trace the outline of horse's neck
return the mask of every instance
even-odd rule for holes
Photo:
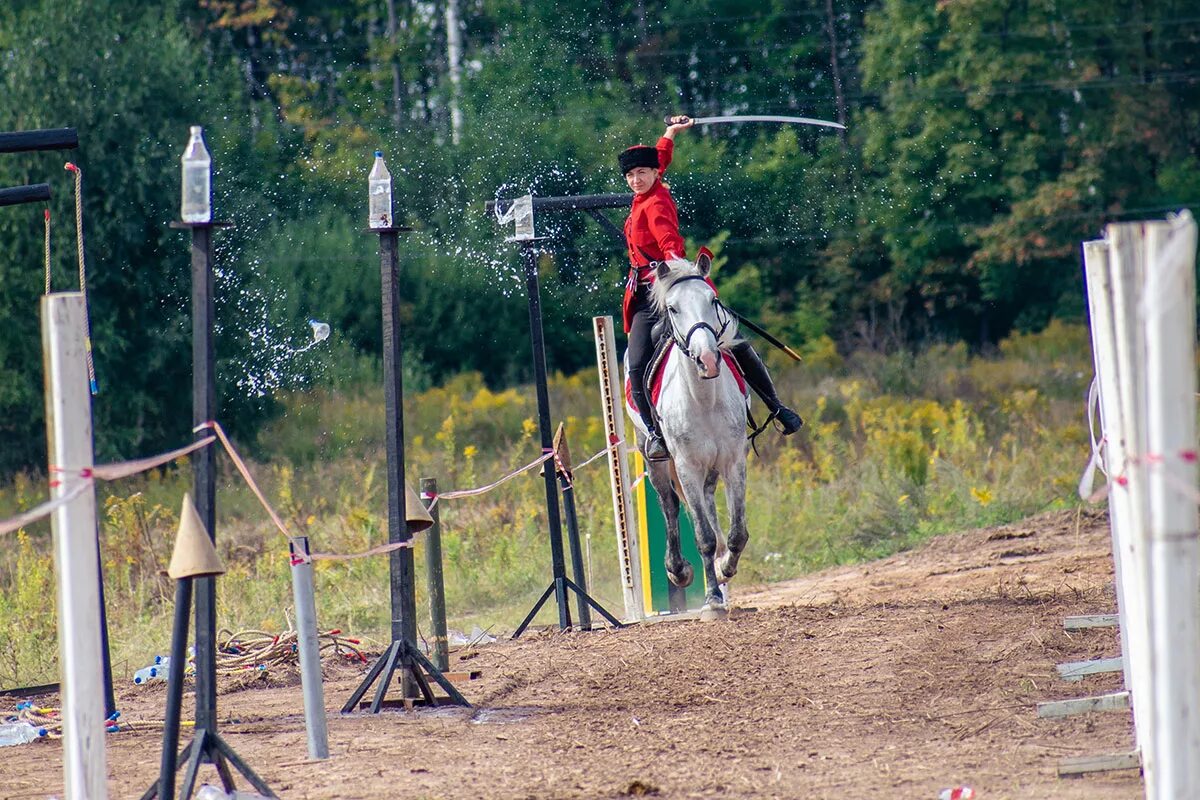
[[[664,380],[664,391],[680,391],[689,396],[691,405],[702,407],[714,407],[721,401],[720,385],[725,376],[724,369],[716,379],[705,379],[701,377],[696,365],[675,346],[665,367]]]

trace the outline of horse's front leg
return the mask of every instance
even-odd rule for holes
[[[694,523],[697,547],[702,559],[706,583],[705,606],[713,609],[724,608],[724,603],[714,568],[714,562],[720,533],[714,496],[717,477],[715,470],[699,477],[694,470],[685,470],[681,468],[679,472],[680,483]]]
[[[675,489],[672,477],[671,463],[667,461],[648,462],[650,481],[658,496],[660,507],[663,513],[666,531],[666,547],[665,566],[669,580],[677,587],[687,587],[694,581],[694,567],[682,556],[681,549],[679,523],[680,501]]]
[[[724,479],[726,496],[730,519],[726,551],[718,557],[715,568],[717,580],[722,583],[727,583],[737,572],[738,560],[749,538],[745,516],[746,466],[744,458],[729,470]]]

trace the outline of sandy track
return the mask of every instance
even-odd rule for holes
[[[1135,798],[1142,793],[1136,770],[1065,781],[1054,776],[1062,757],[1131,749],[1131,724],[1127,711],[1050,721],[1035,718],[1036,702],[1117,690],[1118,675],[1097,676],[1072,685],[1056,678],[1055,663],[1118,653],[1114,629],[1065,634],[1063,616],[1113,610],[1107,524],[1101,515],[1066,512],[1038,517],[1016,525],[937,538],[915,552],[739,593],[738,603],[760,609],[716,623],[669,623],[591,634],[546,632],[481,648],[455,668],[482,670],[482,677],[463,686],[475,708],[343,717],[335,712],[359,680],[363,669],[329,666],[326,689],[333,760],[307,765],[300,693],[296,687],[243,689],[220,695],[221,732],[283,798],[613,798],[626,796],[774,798],[936,798],[939,790],[962,782],[975,787],[980,798]],[[0,798],[44,797],[61,791],[60,747],[48,741],[0,751]],[[136,799],[157,774],[159,731],[149,729],[108,736],[111,797]],[[128,719],[161,716],[163,689],[125,689],[119,703]]]

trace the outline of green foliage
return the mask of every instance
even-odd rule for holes
[[[681,133],[668,179],[679,205],[684,236],[719,250],[718,284],[731,305],[831,367],[862,345],[886,355],[933,342],[964,341],[978,353],[1009,334],[1084,317],[1077,248],[1108,220],[1150,217],[1200,200],[1200,91],[1195,17],[1185,0],[1149,4],[885,0],[867,4],[674,0],[665,3],[489,0],[457,6],[463,27],[462,71],[456,92],[448,66],[445,4],[396,4],[396,20],[375,0],[208,0],[204,3],[24,0],[0,7],[0,130],[73,125],[80,131],[89,260],[93,340],[102,393],[96,400],[97,447],[102,459],[163,448],[187,435],[189,296],[185,235],[165,227],[176,214],[178,156],[189,124],[204,123],[213,160],[216,214],[237,224],[218,235],[217,347],[222,421],[250,441],[295,388],[344,386],[378,373],[381,325],[376,241],[361,231],[371,150],[384,148],[393,175],[396,218],[417,229],[402,239],[401,312],[408,386],[424,388],[462,372],[477,372],[494,392],[531,377],[524,289],[516,254],[482,206],[492,197],[625,191],[613,155],[630,143],[654,141],[664,113],[793,113],[847,121],[849,131],[770,125],[712,126]],[[34,302],[39,292],[42,232],[36,210],[15,208],[0,215],[0,475],[41,463],[39,344]],[[539,257],[548,363],[570,375],[593,362],[590,316],[617,313],[625,266],[622,246],[584,214],[538,217],[545,250]],[[58,153],[0,156],[0,185],[52,181],[55,287],[73,286],[70,185]],[[297,355],[311,317],[329,322],[334,333],[324,345]],[[451,128],[452,107],[462,114],[457,138]]]
[[[809,425],[795,437],[762,436],[749,468],[748,523],[751,537],[738,581],[781,579],[815,568],[893,553],[936,533],[1011,521],[1037,511],[1070,505],[1088,448],[1080,414],[1088,357],[1084,328],[1059,324],[1004,341],[996,357],[972,357],[962,343],[887,357],[866,351],[839,365],[827,353],[818,371],[796,367],[778,373],[781,391],[802,411]],[[281,399],[282,415],[262,428],[249,469],[290,531],[308,536],[317,552],[356,553],[384,543],[387,533],[383,399],[376,383],[353,390],[288,391]],[[452,629],[512,629],[546,586],[550,565],[543,484],[534,470],[476,497],[440,500],[447,604]],[[121,681],[166,647],[171,609],[170,583],[162,576],[175,531],[180,496],[190,487],[191,471],[184,464],[102,487],[102,550],[116,673]],[[532,387],[493,392],[478,373],[463,373],[444,385],[406,396],[406,473],[411,484],[431,475],[442,493],[487,484],[539,456]],[[219,583],[218,624],[224,628],[282,630],[291,593],[285,541],[224,457],[219,459],[217,545],[229,572]],[[48,525],[40,522],[0,553],[0,687],[53,676],[54,628]],[[345,562],[317,561],[318,614],[322,627],[345,629],[378,645],[388,634],[388,558],[376,557]],[[622,608],[608,477],[602,459],[575,472],[574,491],[592,593],[611,610]],[[576,466],[605,445],[593,370],[551,380],[552,405],[564,423]],[[0,491],[0,515],[30,504],[35,484],[23,477]],[[420,627],[426,629],[423,536],[415,553]]]

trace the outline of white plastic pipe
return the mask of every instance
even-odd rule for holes
[[[1195,261],[1197,234],[1195,221],[1186,212],[1171,221],[1146,224],[1146,281],[1142,311],[1147,353],[1147,470],[1149,505],[1148,548],[1155,689],[1154,737],[1160,757],[1151,796],[1157,800],[1187,800],[1200,791],[1200,524],[1196,503],[1196,327]]]
[[[54,511],[51,520],[57,578],[57,599],[63,723],[63,761],[65,796],[70,800],[93,800],[107,797],[106,776],[103,657],[100,633],[99,578],[95,492],[90,486],[72,500]],[[91,402],[85,352],[85,305],[82,293],[57,293],[44,296],[41,303],[46,412],[50,471],[51,497],[62,497],[90,480],[93,466],[93,439]]]
[[[1106,470],[1111,475],[1120,468],[1122,435],[1112,307],[1112,288],[1109,276],[1108,244],[1104,239],[1082,243],[1094,367],[1098,385],[1102,441],[1100,448]],[[1110,487],[1109,498],[1110,513],[1109,517],[1113,556],[1125,689],[1131,690],[1136,667],[1130,657],[1132,650],[1129,640],[1131,629],[1131,616],[1140,618],[1144,613],[1137,597],[1132,596],[1124,576],[1130,567],[1126,562],[1128,549],[1124,541],[1127,536],[1128,495]]]
[[[1128,616],[1134,723],[1147,787],[1154,787],[1159,763],[1159,754],[1154,732],[1156,669],[1150,644],[1153,610],[1149,603],[1149,581],[1147,551],[1148,512],[1145,461],[1141,457],[1146,451],[1146,387],[1144,330],[1137,316],[1143,283],[1144,223],[1116,223],[1107,227],[1118,379],[1117,398],[1119,404],[1121,441],[1115,444],[1110,472],[1117,478],[1111,490],[1112,495],[1120,495],[1113,507],[1122,526],[1123,565],[1129,567],[1122,575],[1130,605]]]
[[[308,537],[298,536],[292,540],[291,566],[296,619],[298,650],[306,726],[308,754],[311,760],[323,760],[329,758],[327,723],[324,700],[314,588],[313,566],[309,556]]]

